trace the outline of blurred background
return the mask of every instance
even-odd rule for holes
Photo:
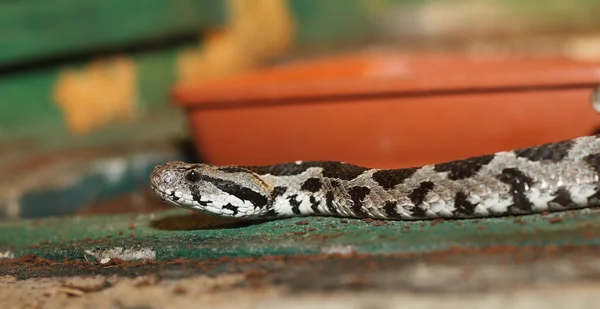
[[[147,176],[154,165],[176,159],[223,164],[271,164],[294,160],[338,160],[376,167],[407,167],[594,133],[600,121],[588,100],[590,89],[600,81],[600,2],[593,0],[325,0],[128,0],[78,1],[0,0],[0,219],[9,220],[71,214],[100,214],[124,212],[144,212],[171,208],[157,201],[147,187]]]

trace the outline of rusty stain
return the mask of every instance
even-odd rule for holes
[[[122,270],[121,275],[150,273],[163,270],[168,265],[178,265],[182,268],[204,272],[215,270],[220,273],[237,272],[241,269],[246,269],[243,273],[249,278],[263,277],[269,274],[261,263],[275,262],[280,265],[279,269],[293,268],[304,263],[312,263],[322,261],[333,261],[337,263],[346,260],[368,269],[368,271],[381,269],[385,266],[379,262],[382,257],[364,253],[354,253],[350,255],[317,254],[288,256],[284,255],[239,258],[233,257],[224,257],[201,260],[179,258],[163,261],[140,260],[134,261],[124,261],[115,259],[108,265],[100,265],[89,261],[66,259],[62,261],[54,261],[42,258],[33,254],[18,258],[0,260],[0,265],[3,273],[23,274],[22,270],[26,270],[37,276],[51,273],[64,271],[68,269],[88,274],[104,273],[108,270],[113,269]],[[485,258],[492,257],[503,258],[507,261],[516,264],[529,264],[533,258],[536,262],[542,255],[548,258],[559,258],[563,255],[576,257],[581,253],[592,253],[596,255],[600,253],[597,247],[575,245],[559,246],[550,246],[540,247],[491,246],[483,249],[463,247],[458,247],[427,253],[398,253],[384,256],[392,261],[398,261],[398,259],[411,259],[431,263],[442,263],[455,260],[457,256],[463,259],[467,256],[475,259],[479,256]],[[101,290],[105,285],[99,285],[89,290]]]
[[[438,224],[444,223],[444,219],[434,219],[430,222],[429,226],[432,227]],[[474,221],[475,223],[475,220]]]
[[[224,76],[233,73],[246,71],[259,65],[267,59],[283,54],[289,50],[294,40],[295,29],[293,20],[286,1],[282,0],[227,0],[227,6],[229,21],[225,28],[212,32],[205,38],[201,48],[181,51],[177,59],[177,65],[180,81],[197,81],[220,76]]]
[[[310,237],[313,240],[323,240],[323,241],[328,239],[335,238],[345,235],[344,231],[339,233],[333,234],[315,234]]]
[[[388,221],[384,220],[376,220],[372,222],[372,225],[375,226],[384,226],[389,227],[390,223]]]
[[[36,244],[34,244],[27,247],[29,248],[41,248],[41,247],[49,244],[49,241],[41,241],[40,243]]]
[[[559,223],[563,221],[563,218],[561,217],[555,217],[553,218],[549,218],[547,221],[552,224],[554,224]]]
[[[525,221],[521,220],[523,219],[518,218],[514,220],[513,221],[513,222],[521,225],[525,225],[526,224]]]
[[[65,118],[68,129],[74,134],[81,135],[89,133],[102,127],[115,120],[124,121],[129,121],[137,115],[138,91],[138,79],[136,66],[134,61],[126,57],[117,57],[111,59],[95,60],[80,70],[70,69],[63,70],[58,77],[54,89],[54,99]]]

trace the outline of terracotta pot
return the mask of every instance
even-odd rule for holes
[[[201,84],[182,84],[174,86],[173,97],[177,105],[186,109],[197,146],[206,162],[221,165],[235,164],[254,165],[300,160],[338,160],[366,166],[384,168],[413,166],[445,161],[592,134],[600,125],[600,115],[593,110],[589,99],[591,88],[600,82],[600,64],[574,62],[566,59],[476,59],[458,56],[401,55],[388,53],[369,53],[337,58],[301,62]]]

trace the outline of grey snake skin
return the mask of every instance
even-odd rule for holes
[[[476,218],[549,212],[597,206],[600,202],[600,136],[588,136],[529,148],[503,152],[444,163],[404,169],[373,169],[340,162],[294,162],[265,166],[216,166],[204,164],[192,164],[176,161],[156,166],[150,176],[151,186],[158,196],[167,202],[196,211],[227,217],[261,219],[314,215],[399,220],[446,218]]]

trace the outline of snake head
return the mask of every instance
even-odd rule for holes
[[[162,199],[176,205],[193,210],[227,217],[244,218],[259,217],[268,211],[272,202],[269,188],[259,176],[249,170],[238,167],[221,167],[205,164],[191,164],[179,161],[173,161],[155,167],[150,176],[150,183],[155,193]]]

